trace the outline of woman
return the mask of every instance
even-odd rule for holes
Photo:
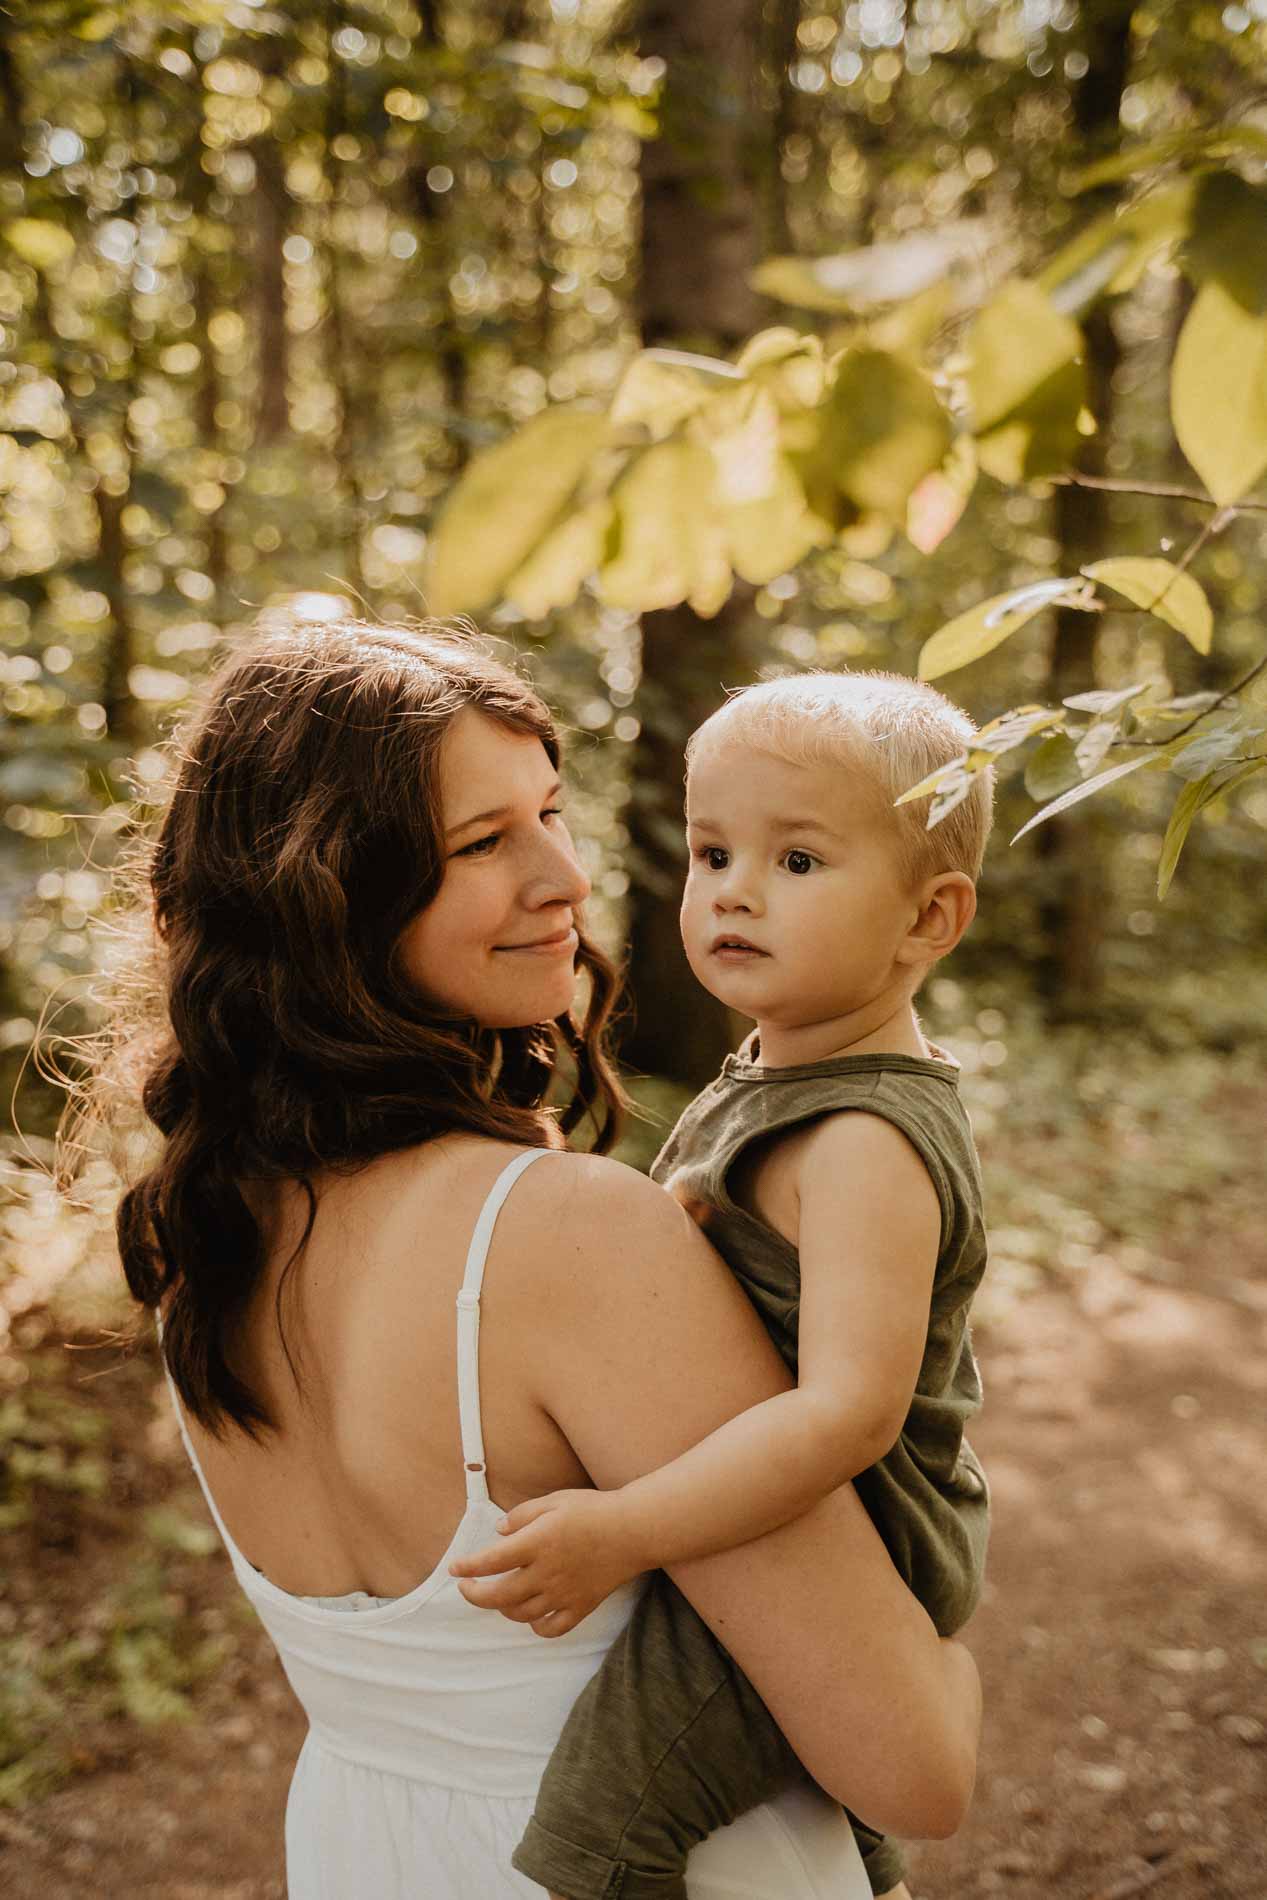
[[[149,865],[157,967],[139,980],[158,1011],[150,1028],[121,1016],[111,1070],[143,1068],[143,1105],[164,1146],[119,1207],[119,1244],[131,1292],[161,1317],[164,1355],[190,1453],[231,1556],[311,1721],[287,1805],[290,1900],[460,1900],[540,1893],[508,1865],[566,1712],[629,1611],[628,1590],[555,1642],[467,1604],[447,1569],[520,1500],[577,1484],[619,1485],[669,1457],[786,1383],[788,1377],[742,1294],[682,1210],[637,1173],[563,1143],[588,1114],[606,1144],[619,1094],[602,1045],[615,979],[579,918],[589,888],[559,809],[558,744],[545,706],[461,633],[339,624],[265,631],[221,669],[178,747],[179,773]],[[746,1670],[815,1779],[878,1826],[913,1835],[951,1832],[966,1805],[975,1751],[978,1687],[966,1652],[937,1642],[850,1489],[758,1544],[684,1568],[675,1580]],[[835,1807],[808,1789],[746,1816],[692,1853],[691,1900],[866,1896],[852,1837]],[[583,1020],[571,1015],[579,969],[589,991]]]

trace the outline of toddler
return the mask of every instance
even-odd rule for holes
[[[979,1592],[987,1531],[987,1486],[963,1433],[981,1398],[966,1317],[986,1260],[978,1163],[952,1060],[925,1040],[913,1004],[921,981],[968,929],[991,812],[990,772],[974,775],[957,807],[929,831],[927,797],[898,806],[897,797],[971,744],[973,724],[934,688],[889,674],[812,674],[775,680],[737,693],[695,733],[688,748],[687,819],[690,865],[682,907],[682,937],[694,975],[724,1004],[755,1022],[754,1033],[681,1117],[651,1172],[695,1213],[756,1307],[798,1383],[737,1417],[666,1466],[616,1491],[565,1491],[521,1505],[504,1520],[502,1543],[452,1567],[464,1579],[514,1573],[470,1599],[528,1619],[542,1636],[570,1630],[621,1582],[760,1537],[852,1479],[900,1572],[944,1636],[964,1624]],[[658,1575],[567,1723],[514,1865],[544,1886],[577,1900],[682,1900],[689,1846],[803,1772],[747,1680],[665,1577]],[[898,1850],[854,1822],[875,1894],[892,1892],[902,1877]]]

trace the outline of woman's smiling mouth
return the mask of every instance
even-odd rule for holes
[[[579,947],[579,939],[575,927],[570,926],[547,937],[524,943],[496,946],[498,953],[511,953],[525,955],[557,956],[566,953],[571,954]]]

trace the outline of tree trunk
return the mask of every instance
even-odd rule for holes
[[[404,176],[414,213],[428,234],[423,256],[433,281],[439,312],[434,327],[434,344],[446,419],[451,478],[455,478],[469,458],[470,447],[462,427],[467,412],[467,365],[449,284],[454,262],[453,221],[456,186],[440,194],[429,183],[429,173],[442,152],[433,136],[424,131],[415,135],[416,142]],[[436,0],[418,0],[417,9],[422,45],[436,50],[442,45],[442,24]]]
[[[365,510],[359,483],[356,402],[346,328],[342,271],[336,220],[340,171],[333,146],[348,126],[345,64],[335,50],[335,38],[346,20],[341,0],[335,0],[327,9],[327,62],[329,69],[323,161],[326,183],[324,247],[327,309],[323,327],[327,372],[335,394],[336,421],[333,454],[339,486],[342,539],[349,578],[358,595],[364,597],[365,581],[362,558],[362,536],[365,525]]]
[[[638,19],[640,51],[667,62],[661,136],[643,145],[639,312],[643,343],[728,352],[761,325],[762,303],[747,281],[759,258],[760,182],[754,165],[758,51],[763,41],[762,0],[643,0]],[[633,882],[630,953],[636,1015],[621,1054],[635,1069],[698,1085],[714,1071],[733,1040],[727,1013],[695,983],[680,947],[677,916],[685,856],[681,835],[684,739],[744,674],[738,639],[748,612],[746,595],[737,592],[713,620],[701,620],[686,606],[646,615],[642,631],[642,677],[636,710],[642,726],[630,760],[634,788],[629,820]]]
[[[1074,821],[1052,820],[1037,834],[1036,845],[1043,896],[1039,908],[1043,945],[1036,974],[1037,987],[1050,1021],[1094,1009],[1101,990],[1107,836],[1103,814],[1092,808]],[[1073,89],[1072,102],[1079,151],[1089,158],[1109,155],[1120,146],[1120,107],[1131,59],[1132,0],[1112,0],[1112,4],[1085,10],[1081,46],[1089,61],[1088,71]],[[1096,305],[1085,324],[1089,403],[1098,425],[1096,434],[1085,439],[1076,464],[1078,473],[1104,475],[1112,433],[1113,378],[1122,354],[1109,307]],[[1107,497],[1102,492],[1065,484],[1055,489],[1054,532],[1060,547],[1059,573],[1070,575],[1106,553]],[[1051,703],[1094,686],[1099,617],[1063,607],[1056,612],[1046,691]],[[1087,213],[1100,208],[1095,195],[1087,194]]]
[[[268,446],[289,431],[288,385],[289,365],[289,335],[287,331],[283,247],[287,233],[289,197],[286,190],[282,150],[273,128],[251,142],[250,153],[255,165],[253,274],[257,383],[254,428],[254,447]],[[289,45],[281,37],[261,44],[258,55],[259,70],[266,79],[281,73]]]

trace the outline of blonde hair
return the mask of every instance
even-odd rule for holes
[[[897,807],[895,801],[910,788],[969,749],[977,729],[967,714],[933,686],[898,675],[880,672],[839,673],[816,671],[777,678],[735,692],[692,736],[687,748],[687,766],[704,739],[735,738],[799,766],[829,763],[862,770],[894,825],[905,868],[913,882],[940,871],[957,870],[978,876],[992,821],[993,768],[970,775],[964,797],[931,831],[927,826],[932,794]]]

